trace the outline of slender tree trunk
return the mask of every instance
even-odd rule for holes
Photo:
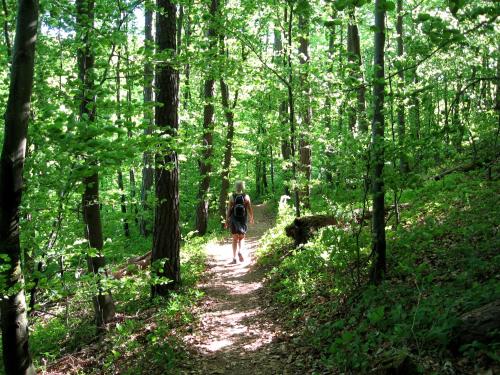
[[[219,205],[218,209],[220,218],[224,220],[226,216],[226,206],[230,185],[229,178],[234,136],[234,108],[237,102],[238,92],[236,92],[234,102],[232,108],[229,99],[229,90],[228,86],[222,77],[220,79],[220,85],[222,104],[226,118],[227,126],[226,140],[222,171],[221,174],[221,189],[219,197]],[[224,35],[219,35],[220,45],[220,54],[225,55]]]
[[[126,204],[126,199],[124,190],[123,175],[120,165],[118,171],[118,176],[117,181],[120,192],[120,202],[123,224],[124,233],[126,237],[130,237],[130,233],[128,221],[126,215],[127,211]],[[116,69],[116,91],[117,113],[117,118],[118,126],[122,126],[121,113],[121,93],[120,95],[121,85],[120,71],[121,65],[121,55],[119,51],[118,53]]]
[[[372,146],[372,184],[373,206],[372,226],[373,228],[373,243],[372,252],[374,260],[371,272],[371,282],[377,284],[381,282],[386,272],[386,249],[385,226],[384,203],[384,180],[383,176],[384,158],[384,86],[385,88],[384,76],[385,14],[383,0],[375,0],[375,28],[376,28],[374,40],[374,73],[373,96]]]
[[[15,36],[8,98],[5,116],[3,145],[0,162],[0,253],[9,257],[0,261],[2,268],[1,275],[5,285],[1,306],[1,319],[3,358],[6,375],[14,375],[35,374],[29,349],[27,311],[24,288],[19,233],[19,215],[23,186],[23,174],[31,97],[33,85],[35,48],[38,25],[39,6],[36,0],[18,0],[16,32]]]
[[[274,195],[275,190],[274,175],[274,159],[273,146],[271,145],[269,146],[270,156],[270,172],[271,186],[271,190]]]
[[[288,79],[288,83],[287,87],[288,91],[288,98],[289,116],[291,153],[293,178],[295,186],[294,190],[295,202],[294,201],[295,209],[295,213],[297,217],[300,217],[300,199],[299,190],[296,183],[297,179],[296,147],[295,143],[296,141],[295,114],[295,107],[293,91],[293,69],[291,55],[292,46],[293,4],[290,7],[290,13],[288,19],[288,50],[287,57]]]
[[[176,42],[177,54],[179,54],[181,49],[182,39],[182,33],[184,17],[184,7],[183,5],[179,5],[177,23],[176,39],[177,38]]]
[[[234,134],[234,113],[229,104],[229,90],[227,85],[222,78],[220,82],[221,93],[223,106],[225,113],[227,125],[226,142],[223,165],[223,168],[221,176],[221,190],[219,198],[219,216],[224,219],[226,215],[226,203],[229,191],[230,184],[229,179],[230,168],[232,153]]]
[[[11,46],[9,34],[9,30],[8,19],[9,15],[8,8],[6,2],[6,0],[2,0],[2,4],[4,16],[4,21],[3,25],[5,42],[6,43],[7,55],[10,61],[12,52],[11,51]]]
[[[126,119],[127,135],[130,140],[133,136],[132,129],[134,125],[132,118],[132,83],[130,77],[130,57],[128,45],[128,39],[125,45],[125,83],[127,95],[126,96],[127,109],[125,119]],[[135,172],[133,166],[129,170],[130,194],[131,199],[132,203],[131,205],[133,209],[134,213],[134,220],[137,226],[139,223],[139,216],[137,204],[136,199],[136,183]],[[126,29],[128,31],[128,23]]]
[[[306,209],[310,208],[310,191],[311,169],[311,146],[309,140],[309,136],[311,125],[312,113],[310,99],[311,95],[311,91],[308,72],[309,68],[309,28],[311,8],[307,0],[301,0],[303,4],[301,7],[302,11],[299,17],[299,28],[300,32],[299,41],[299,60],[302,67],[302,71],[300,77],[303,99],[303,104],[301,109],[302,125],[300,133],[300,169],[304,176],[304,186],[302,190],[302,203]]]
[[[196,218],[196,228],[198,235],[202,236],[206,234],[208,222],[208,196],[210,189],[210,176],[212,169],[213,138],[214,124],[214,106],[213,102],[214,94],[215,74],[215,69],[209,69],[204,85],[204,115],[202,144],[203,148],[202,157],[199,161],[199,168],[201,180],[198,192],[198,202]],[[213,61],[215,56],[217,40],[216,19],[218,8],[218,0],[211,0],[209,25],[207,33],[207,37],[209,45],[207,57],[209,61]]]
[[[405,134],[406,130],[405,117],[405,112],[403,100],[402,90],[399,90],[400,92],[397,108],[398,134],[399,148],[400,159],[399,164],[400,173],[405,174],[409,171],[409,167],[405,152]],[[397,0],[397,20],[396,24],[397,40],[397,52],[399,68],[398,73],[399,83],[402,87],[405,82],[405,78],[403,68],[403,57],[404,53],[403,34],[403,0]]]
[[[143,155],[142,181],[141,196],[142,209],[143,213],[141,216],[139,225],[141,234],[146,238],[151,232],[151,223],[146,217],[151,208],[148,202],[148,198],[154,182],[153,158],[150,152],[146,151]],[[149,61],[145,63],[144,74],[145,81],[143,97],[146,108],[144,115],[146,126],[143,134],[147,137],[151,135],[153,131],[153,123],[154,117],[148,105],[153,102],[153,79],[154,75],[152,65]],[[145,47],[148,56],[152,51],[153,45],[152,27],[153,19],[153,12],[149,6],[146,6],[145,13]]]
[[[345,94],[338,108],[338,113],[339,123],[338,128],[340,132],[343,127],[344,120],[345,106],[347,98]],[[344,56],[342,47],[339,47],[339,69],[341,80],[343,83],[345,79]],[[340,26],[339,39],[339,46],[343,46],[344,42],[344,31],[342,26]]]
[[[155,220],[153,236],[152,263],[153,275],[161,279],[152,284],[152,296],[160,295],[165,296],[180,284],[180,248],[179,203],[178,159],[176,151],[172,147],[172,141],[165,145],[161,145],[161,153],[157,154],[155,158],[156,165],[155,172],[157,206],[155,210]],[[177,137],[178,125],[178,107],[179,75],[173,64],[157,64],[155,85],[158,105],[155,110],[155,126],[171,139]],[[157,0],[158,10],[156,28],[156,38],[158,53],[164,53],[168,51],[174,55],[176,50],[176,4],[169,0]],[[162,282],[161,278],[166,278],[168,282]]]
[[[351,106],[349,110],[349,122],[351,130],[354,131],[356,127],[356,123],[357,121],[359,131],[364,133],[368,131],[368,124],[365,113],[366,113],[366,89],[364,83],[362,71],[362,62],[361,53],[359,32],[355,15],[355,10],[351,9],[349,17],[348,36],[348,58],[350,65],[350,71],[353,79],[357,81],[357,107]]]
[[[286,99],[283,99],[279,106],[279,118],[281,126],[281,150],[282,156],[284,161],[288,163],[290,160],[291,153],[289,137],[288,120],[288,104]],[[274,43],[273,47],[274,51],[274,62],[278,69],[286,68],[286,61],[284,57],[283,46],[280,30],[276,29],[274,31]],[[285,194],[289,196],[290,192],[289,188],[285,183]]]
[[[325,122],[325,126],[329,136],[333,135],[332,134],[333,129],[332,112],[333,110],[331,93],[335,90],[331,81],[328,82],[328,93],[326,93],[325,105],[326,109]],[[329,45],[327,57],[328,57],[328,73],[333,76],[334,66],[333,61],[335,49],[335,26],[331,26],[328,30],[328,37]],[[331,145],[327,144],[324,151],[326,156],[325,161],[325,176],[328,183],[333,183],[333,175],[331,169],[331,162],[333,158],[333,153]],[[333,16],[336,17],[335,13]]]
[[[90,248],[95,249],[95,255],[88,255],[87,260],[89,272],[93,273],[97,280],[98,293],[93,299],[96,323],[99,330],[113,318],[115,313],[113,300],[110,292],[103,290],[101,280],[103,276],[101,270],[105,268],[105,259],[102,253],[103,245],[102,223],[100,215],[99,192],[98,161],[92,158],[86,160],[89,175],[83,178],[84,191],[82,198],[83,216],[85,227],[85,233]],[[94,0],[76,0],[77,18],[77,38],[83,42],[77,53],[79,78],[82,86],[80,101],[80,119],[82,128],[95,120],[95,101],[93,72],[94,68],[94,57],[91,42],[92,33],[94,22]]]
[[[186,109],[189,102],[191,98],[190,83],[190,65],[188,61],[184,67],[185,84],[184,85],[184,97],[183,108]],[[191,2],[188,7],[188,11],[184,13],[185,20],[184,25],[185,23],[185,33],[184,31],[185,36],[184,38],[185,42],[186,50],[188,50],[190,45],[191,29],[191,18],[189,12],[191,8]]]

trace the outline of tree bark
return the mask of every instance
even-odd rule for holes
[[[133,136],[132,129],[134,125],[132,118],[132,83],[130,79],[130,57],[128,45],[128,39],[125,45],[125,84],[127,93],[126,96],[127,109],[125,118],[126,120],[127,135],[130,140]],[[133,166],[129,170],[130,196],[132,201],[131,205],[133,209],[134,213],[134,220],[137,226],[139,224],[139,218],[138,207],[136,201],[136,183],[135,172]],[[128,23],[126,29],[128,31]]]
[[[371,272],[371,282],[378,284],[382,281],[386,272],[386,246],[385,229],[384,206],[384,180],[383,176],[384,158],[384,90],[385,86],[384,77],[384,70],[385,18],[385,9],[383,4],[383,0],[375,0],[375,28],[376,28],[374,40],[374,73],[373,96],[373,113],[371,146],[372,150],[372,186],[373,206],[372,229],[373,227],[372,253],[374,260]]]
[[[38,25],[39,6],[37,0],[18,0],[17,20],[10,80],[9,93],[5,115],[4,134],[3,146],[0,161],[0,254],[8,257],[0,260],[0,265],[7,267],[1,274],[4,285],[3,298],[1,302],[1,318],[3,358],[6,375],[35,374],[29,349],[27,312],[24,288],[24,278],[22,270],[20,241],[19,236],[19,213],[22,195],[23,183],[23,173],[26,150],[28,123],[30,115],[30,104],[33,84],[35,47]]]
[[[190,75],[191,67],[189,62],[187,62],[184,67],[185,84],[184,85],[184,94],[183,96],[184,100],[183,105],[184,109],[186,109],[191,98],[190,81]],[[189,49],[191,33],[191,22],[190,13],[185,14],[186,19],[185,24],[185,42],[186,50]],[[188,10],[190,9],[192,8],[188,8]]]
[[[117,180],[118,187],[120,191],[120,202],[123,224],[124,234],[126,237],[130,237],[130,233],[128,221],[126,216],[127,210],[126,203],[126,199],[124,190],[123,175],[121,168],[121,166],[119,166],[117,174],[118,175]],[[120,93],[121,85],[120,73],[121,61],[121,55],[118,51],[116,70],[116,91],[117,113],[117,122],[118,127],[122,126],[121,115],[121,97]]]
[[[299,190],[296,183],[297,179],[296,147],[295,143],[296,141],[295,112],[295,106],[293,88],[293,68],[291,56],[292,45],[293,17],[293,5],[290,5],[290,13],[288,19],[288,30],[287,34],[288,40],[287,66],[288,70],[288,83],[287,87],[288,93],[289,120],[290,130],[290,146],[292,165],[292,169],[293,181],[295,182],[294,193],[295,200],[294,203],[296,216],[300,218],[300,197]],[[285,22],[287,21],[286,12],[285,14]]]
[[[359,32],[355,15],[355,10],[351,9],[349,17],[348,34],[348,59],[351,65],[350,69],[353,81],[356,81],[357,91],[357,106],[349,108],[349,122],[351,130],[354,131],[357,123],[359,131],[364,133],[368,131],[368,124],[366,118],[366,90],[363,78],[362,69],[362,63]]]
[[[206,234],[208,222],[208,196],[210,189],[210,176],[212,169],[213,138],[214,118],[214,106],[213,102],[214,94],[215,74],[215,69],[209,68],[205,79],[204,88],[204,116],[202,146],[203,146],[202,157],[199,161],[200,181],[198,193],[198,203],[196,217],[196,228],[198,235],[202,236]],[[215,58],[217,40],[216,19],[218,8],[218,0],[211,0],[209,25],[207,33],[208,45],[207,58],[213,65],[213,58]]]
[[[151,232],[151,222],[147,219],[147,215],[151,208],[148,202],[150,193],[153,187],[154,177],[153,158],[150,152],[146,151],[143,155],[142,184],[141,191],[142,214],[140,218],[139,228],[142,235],[146,238]],[[153,66],[148,60],[144,67],[144,76],[145,82],[143,96],[146,107],[144,114],[144,118],[146,123],[146,127],[143,134],[147,137],[151,136],[153,129],[154,116],[153,116],[150,108],[148,107],[153,100],[153,81],[154,77]],[[153,37],[152,33],[153,13],[148,1],[146,2],[145,17],[145,47],[147,59],[149,59],[153,48]]]
[[[10,61],[12,53],[11,50],[11,46],[9,34],[9,30],[8,19],[9,15],[8,8],[6,2],[6,0],[2,0],[2,4],[4,15],[4,21],[3,25],[5,42],[6,43],[7,55]]]
[[[161,152],[155,156],[155,173],[157,205],[155,211],[155,218],[153,235],[152,264],[152,274],[160,280],[154,280],[152,287],[152,296],[166,296],[180,284],[180,244],[178,159],[176,151],[172,148],[173,140],[177,135],[178,128],[179,80],[179,75],[172,63],[157,64],[155,85],[157,96],[156,100],[160,105],[155,108],[155,125],[168,139],[168,145],[161,145]],[[158,53],[170,52],[174,56],[176,52],[176,4],[169,0],[157,0],[158,10],[156,28],[156,38]]]
[[[238,92],[237,90],[236,92],[233,106],[231,106],[229,99],[229,87],[221,76],[220,81],[221,98],[227,124],[227,128],[225,148],[222,171],[221,174],[221,189],[219,197],[219,205],[218,210],[220,219],[224,220],[226,216],[226,206],[230,184],[229,179],[233,145],[234,133],[234,108],[237,102]],[[219,35],[220,45],[220,54],[225,55],[224,35]]]
[[[405,154],[405,135],[406,131],[405,116],[405,110],[404,108],[402,90],[399,90],[400,93],[397,108],[398,134],[400,160],[399,161],[399,168],[401,173],[404,174],[408,173],[409,169],[407,158]],[[396,23],[397,41],[397,51],[398,61],[400,69],[398,71],[399,87],[404,87],[405,79],[403,68],[404,45],[403,40],[403,0],[397,0],[397,19]]]
[[[290,161],[291,151],[290,143],[289,139],[288,118],[288,104],[286,99],[283,99],[279,106],[279,118],[281,126],[281,151],[283,160],[288,163]],[[286,68],[286,61],[284,57],[282,40],[280,30],[276,29],[274,31],[274,42],[273,46],[274,52],[274,62],[279,69]],[[285,183],[285,195],[290,195],[290,191],[289,187]]]
[[[100,329],[113,318],[115,313],[113,300],[110,292],[103,290],[101,280],[103,274],[99,270],[105,268],[105,259],[102,253],[103,245],[102,223],[100,215],[99,192],[98,161],[92,158],[86,160],[88,174],[83,180],[84,190],[82,198],[83,216],[85,227],[85,234],[90,248],[94,250],[95,255],[88,255],[87,262],[89,271],[95,275],[97,282],[98,294],[93,298],[96,326]],[[91,44],[92,33],[94,22],[94,0],[76,0],[77,21],[77,38],[83,42],[77,53],[78,67],[78,74],[81,85],[79,114],[83,132],[86,125],[95,122],[95,101],[93,72],[94,68],[94,57]],[[85,137],[84,141],[90,140]]]
[[[311,92],[308,73],[310,60],[309,55],[309,36],[310,32],[309,28],[311,8],[307,0],[302,0],[302,11],[299,15],[299,20],[298,24],[299,30],[299,60],[302,67],[302,71],[300,77],[303,98],[301,111],[302,123],[302,127],[300,133],[300,140],[299,144],[300,150],[300,169],[304,176],[304,186],[302,190],[302,203],[306,209],[310,208],[310,191],[311,169],[311,146],[309,140],[309,136],[311,125],[312,113],[310,100]]]

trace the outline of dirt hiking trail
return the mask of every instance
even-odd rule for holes
[[[181,374],[236,374],[241,375],[252,374],[303,374],[308,373],[296,361],[295,350],[289,352],[287,342],[289,338],[265,311],[262,298],[264,273],[255,266],[254,260],[259,241],[264,232],[273,225],[273,217],[269,208],[265,205],[254,206],[255,225],[250,224],[243,254],[245,258],[244,262],[235,265],[229,264],[232,259],[231,241],[229,234],[223,243],[212,243],[207,246],[210,276],[200,288],[206,293],[197,311],[199,319],[191,335],[185,337],[186,346],[190,348],[192,356],[188,369],[181,370]]]

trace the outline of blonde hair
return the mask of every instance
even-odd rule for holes
[[[245,188],[245,182],[240,180],[235,182],[235,190],[237,193],[241,193],[244,192]]]

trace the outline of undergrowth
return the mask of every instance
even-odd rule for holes
[[[408,205],[401,213],[401,222],[396,228],[393,217],[387,224],[388,273],[384,282],[378,287],[368,284],[368,270],[370,263],[370,225],[365,226],[360,233],[358,224],[324,228],[307,245],[294,249],[290,239],[285,236],[283,228],[293,220],[293,215],[285,209],[281,209],[277,225],[265,235],[259,255],[259,263],[269,266],[268,279],[275,301],[287,316],[287,322],[291,325],[303,327],[303,343],[314,351],[323,368],[332,373],[367,373],[399,361],[407,363],[405,373],[475,373],[499,360],[499,342],[486,345],[473,344],[461,347],[459,358],[453,357],[448,349],[453,330],[461,314],[500,298],[500,263],[498,227],[500,215],[498,182],[485,180],[482,174],[453,174],[438,182],[429,182],[423,187],[405,192],[401,200]]]
[[[145,270],[136,269],[131,274],[109,283],[116,305],[116,317],[102,336],[96,335],[96,329],[93,320],[93,311],[88,293],[85,288],[71,296],[67,302],[61,301],[53,306],[41,317],[35,318],[30,328],[30,343],[35,364],[42,374],[48,371],[96,374],[137,374],[143,372],[143,364],[148,363],[148,373],[172,373],[185,356],[185,350],[181,341],[181,331],[196,318],[191,314],[191,307],[202,297],[202,293],[196,285],[205,269],[205,254],[203,248],[207,240],[197,237],[186,240],[181,249],[181,264],[182,286],[167,299],[150,297],[150,280],[149,267]]]

